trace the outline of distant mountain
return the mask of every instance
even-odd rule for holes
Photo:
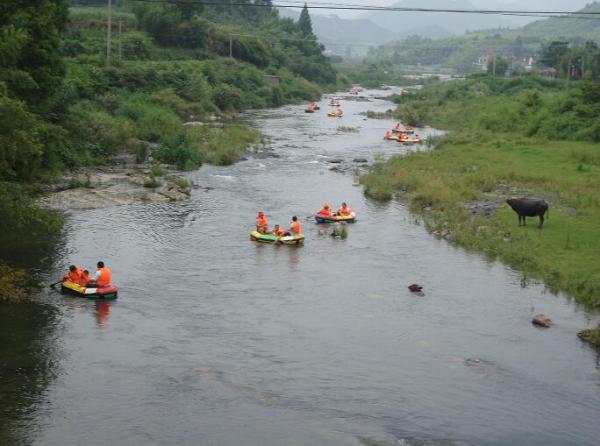
[[[435,38],[439,36],[423,34],[424,30],[431,29],[445,29],[448,34],[460,35],[467,31],[471,31],[483,29],[515,27],[524,23],[522,19],[496,15],[474,14],[411,12],[368,12],[364,17],[384,28],[401,35],[418,35]],[[499,7],[499,3],[495,2],[484,8],[477,8],[468,0],[402,0],[391,7],[404,8],[451,9],[467,10],[486,9],[495,9],[491,6]]]
[[[600,39],[600,20],[596,19],[558,18],[549,18],[531,23],[522,28],[523,35],[546,37],[556,40],[558,39],[573,40],[596,40]],[[595,12],[600,13],[600,2],[594,2],[581,9],[581,12]]]
[[[388,30],[381,27],[369,20],[364,18],[356,19],[343,19],[335,15],[323,15],[310,13],[314,33],[325,46],[358,45],[364,44],[365,46],[382,44],[400,37],[400,34]],[[280,16],[287,17],[297,20],[299,17],[299,12],[289,9],[281,9]]]

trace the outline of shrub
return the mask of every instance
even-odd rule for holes
[[[137,147],[136,133],[138,132],[136,125],[131,120],[124,116],[116,117],[111,115],[95,105],[88,102],[81,102],[69,109],[65,125],[69,129],[71,139],[77,141],[80,146],[97,147],[97,155],[107,155],[114,154],[121,150],[131,149]]]
[[[202,165],[202,159],[197,142],[191,136],[189,132],[182,131],[172,136],[164,142],[161,146],[154,154],[156,158],[162,162],[174,165],[181,169],[187,170],[191,170]]]

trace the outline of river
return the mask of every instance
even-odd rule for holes
[[[600,361],[597,352],[577,339],[576,332],[598,318],[562,295],[552,295],[540,284],[523,285],[519,274],[505,266],[432,237],[400,202],[378,203],[365,198],[353,175],[330,172],[331,159],[372,158],[380,150],[388,156],[408,149],[381,137],[392,121],[363,119],[357,112],[393,108],[389,101],[374,99],[381,91],[367,91],[370,102],[343,101],[343,119],[327,119],[325,100],[319,113],[305,114],[301,106],[248,112],[244,118],[270,138],[276,157],[250,159],[228,167],[205,166],[187,176],[199,185],[188,202],[169,204],[141,204],[69,213],[64,243],[46,277],[50,283],[69,262],[91,267],[100,258],[110,266],[121,293],[116,302],[93,302],[46,291],[40,298],[52,310],[51,321],[39,322],[18,311],[8,319],[29,318],[16,341],[3,347],[16,357],[36,356],[29,364],[39,373],[22,375],[13,370],[11,385],[0,388],[4,409],[18,407],[18,413],[1,412],[0,430],[16,444],[51,445],[476,445],[598,445],[600,438]],[[261,245],[248,240],[257,210],[264,210],[270,223],[288,224],[292,215],[300,216],[307,241],[303,247]],[[348,239],[338,240],[319,233],[319,227],[305,219],[325,201],[336,207],[344,200],[358,213],[358,223],[348,226]],[[557,324],[545,331],[529,323],[538,311],[549,315]],[[425,296],[411,295],[406,286],[414,282],[424,285]],[[338,126],[355,127],[358,133],[340,132]],[[37,390],[9,392],[7,387]],[[28,338],[38,328],[46,334]]]

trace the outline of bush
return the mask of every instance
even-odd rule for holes
[[[28,299],[34,291],[34,288],[29,273],[22,269],[10,267],[0,261],[0,302],[20,302]]]
[[[156,159],[162,162],[174,165],[183,170],[191,170],[202,165],[202,159],[197,142],[193,139],[189,132],[180,132],[172,136],[164,142],[158,150],[154,153]]]
[[[180,120],[177,115],[167,108],[153,104],[151,100],[147,95],[141,94],[134,94],[124,101],[117,111],[118,115],[135,122],[135,131],[139,139],[154,142],[165,141],[179,132],[182,125]]]
[[[96,155],[111,155],[123,150],[132,149],[138,146],[136,135],[139,131],[133,121],[125,116],[113,116],[97,106],[88,102],[82,102],[70,108],[65,124],[70,132],[70,138],[83,147],[95,148]]]

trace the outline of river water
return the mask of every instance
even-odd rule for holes
[[[325,107],[311,116],[298,105],[248,113],[245,118],[270,138],[277,158],[250,159],[228,167],[204,167],[188,176],[200,186],[186,203],[134,205],[70,213],[63,243],[48,281],[70,262],[91,266],[100,258],[110,266],[121,293],[116,302],[93,302],[49,292],[41,296],[49,316],[43,324],[18,311],[4,318],[4,349],[37,373],[5,372],[0,428],[14,444],[55,445],[472,445],[599,445],[600,437],[600,367],[598,353],[578,340],[575,332],[596,319],[564,296],[547,293],[541,285],[522,286],[521,277],[509,268],[431,237],[400,202],[376,203],[365,198],[353,175],[330,172],[331,159],[371,158],[379,150],[390,156],[407,148],[381,139],[391,120],[364,120],[358,111],[391,109],[392,103],[372,98],[384,92],[367,91],[370,102],[344,101],[345,118],[328,120]],[[248,237],[257,210],[264,210],[270,223],[288,224],[292,214],[302,218],[305,247],[271,246],[251,242]],[[317,225],[304,219],[325,201],[336,207],[344,200],[357,212],[360,221],[348,227],[348,238],[342,241],[320,234]],[[549,330],[536,329],[529,321],[537,311],[549,315],[557,324]],[[425,296],[411,295],[406,286],[414,281],[424,286]],[[354,126],[358,133],[338,132],[338,126]],[[44,335],[29,336],[37,327]]]

